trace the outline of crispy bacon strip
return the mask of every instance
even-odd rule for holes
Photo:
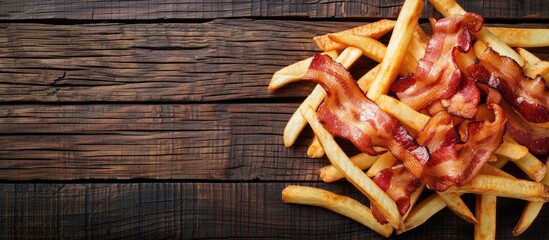
[[[467,13],[463,15],[455,15],[438,20],[434,25],[434,33],[428,44],[424,57],[420,59],[417,68],[413,73],[398,80],[394,83],[391,89],[397,95],[400,100],[416,110],[420,110],[427,107],[432,103],[444,99],[442,104],[452,114],[466,118],[473,118],[478,111],[477,106],[480,99],[480,94],[478,90],[460,71],[454,61],[456,52],[470,52],[469,56],[474,59],[473,51],[469,51],[472,45],[472,41],[471,32],[477,32],[483,27],[483,19],[479,15],[472,13]]]
[[[502,95],[504,100],[511,104],[526,120],[535,123],[541,123],[549,121],[549,89],[546,87],[544,79],[540,76],[532,79],[524,75],[522,68],[513,60],[507,57],[501,56],[490,48],[487,48],[477,61],[466,68],[461,70],[478,83],[486,84],[491,87],[498,90]]]
[[[549,128],[541,127],[527,121],[508,104],[504,103],[502,106],[508,116],[508,121],[506,125],[506,129],[507,133],[511,136],[520,144],[527,147],[530,152],[536,155],[541,156],[545,156],[549,154]]]
[[[401,162],[397,162],[390,168],[384,169],[374,176],[373,181],[393,199],[397,205],[397,206],[402,217],[406,214],[410,207],[410,197],[414,192],[421,184],[421,180],[417,178],[409,172]],[[381,219],[375,218],[379,221]]]
[[[314,58],[308,70],[303,79],[319,83],[327,91],[327,97],[317,110],[319,119],[325,128],[334,135],[350,140],[362,152],[372,155],[378,154],[372,146],[381,146],[388,150],[410,170],[413,175],[419,178],[422,174],[422,167],[429,158],[429,154],[426,148],[418,145],[415,140],[398,120],[381,110],[373,101],[369,100],[359,88],[357,84],[343,66],[335,62],[331,58],[318,54]]]
[[[481,169],[501,143],[505,129],[506,116],[502,108],[496,104],[490,105],[494,112],[495,118],[493,122],[486,122],[466,121],[460,124],[460,131],[454,127],[453,116],[445,112],[440,112],[432,117],[420,133],[417,139],[418,143],[427,146],[431,154],[431,157],[425,166],[424,175],[421,179],[432,189],[438,191],[445,191],[448,187],[465,183],[471,180]]]

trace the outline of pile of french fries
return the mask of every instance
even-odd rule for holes
[[[506,135],[503,142],[478,176],[462,186],[454,186],[443,192],[434,192],[416,205],[418,198],[424,189],[423,185],[411,196],[411,209],[403,216],[399,215],[395,202],[373,182],[372,177],[382,170],[391,166],[397,160],[388,152],[374,157],[363,153],[348,157],[331,135],[316,118],[316,109],[327,94],[318,84],[287,122],[283,137],[285,146],[292,146],[304,128],[309,124],[315,135],[306,154],[312,158],[327,156],[331,164],[318,170],[318,175],[327,183],[345,178],[369,199],[386,217],[390,224],[380,224],[374,218],[370,208],[353,199],[320,189],[302,186],[287,186],[282,193],[283,202],[323,207],[355,220],[385,237],[391,236],[395,230],[398,235],[422,224],[439,211],[447,207],[467,222],[474,224],[474,239],[495,239],[497,196],[522,199],[528,202],[513,232],[515,236],[522,234],[535,219],[543,205],[549,198],[549,174],[547,170],[549,159],[544,164],[521,145]],[[391,83],[397,78],[413,71],[426,50],[428,37],[417,23],[424,5],[421,0],[406,0],[396,21],[382,20],[344,31],[315,37],[314,41],[321,50],[348,69],[361,57],[365,56],[380,63],[358,80],[358,85],[381,109],[399,120],[413,134],[418,133],[431,117],[419,112],[387,94]],[[485,27],[475,35],[474,51],[478,56],[488,47],[515,60],[529,77],[540,75],[549,81],[549,62],[541,60],[523,48],[549,46],[549,29],[533,29]],[[289,83],[300,80],[312,62],[312,57],[281,69],[274,74],[268,89],[273,91]],[[454,0],[430,0],[431,4],[445,16],[466,13]],[[516,164],[530,179],[518,179],[501,169],[508,161]],[[460,197],[465,193],[477,194],[474,215]],[[377,40],[391,30],[392,34],[387,46]],[[539,124],[549,129],[549,123]],[[483,114],[482,108],[479,115]]]

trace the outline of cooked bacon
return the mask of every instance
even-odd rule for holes
[[[532,79],[524,75],[522,68],[512,59],[498,54],[489,47],[479,59],[462,71],[468,75],[478,83],[486,84],[491,87],[498,90],[502,95],[504,100],[511,104],[526,120],[535,123],[541,123],[549,121],[549,89],[546,87],[544,79],[540,76]]]
[[[442,103],[452,114],[466,118],[473,118],[477,112],[477,106],[480,99],[478,90],[461,72],[454,61],[454,55],[458,52],[469,52],[468,56],[474,59],[473,51],[469,51],[472,44],[471,32],[477,32],[482,28],[483,20],[479,15],[472,13],[467,13],[463,15],[455,15],[438,20],[434,25],[434,33],[428,44],[424,57],[420,59],[416,70],[411,74],[396,81],[391,88],[400,100],[416,110],[420,110],[439,100],[446,99]]]
[[[533,123],[527,121],[508,104],[502,104],[502,106],[508,116],[508,121],[506,125],[506,129],[507,133],[515,139],[519,143],[527,147],[531,153],[540,156],[545,156],[549,154],[549,128],[545,127],[540,127]]]
[[[385,148],[404,164],[417,178],[421,177],[423,169],[422,167],[429,158],[429,154],[426,148],[418,145],[416,141],[398,120],[381,110],[373,101],[369,100],[359,88],[356,82],[343,66],[335,62],[328,56],[316,54],[308,70],[303,79],[319,83],[327,91],[327,96],[317,111],[319,119],[327,130],[338,137],[348,139],[362,152],[373,155],[378,154],[372,146],[380,146]]]
[[[425,164],[424,174],[421,179],[426,183],[429,188],[438,191],[445,191],[448,187],[465,183],[469,181],[475,176],[501,143],[505,129],[506,115],[499,105],[495,104],[490,105],[494,112],[495,118],[493,122],[466,121],[461,123],[461,127],[462,131],[458,131],[454,126],[452,115],[445,112],[440,112],[433,116],[422,130],[417,139],[419,144],[427,146],[431,154],[429,161]]]
[[[373,181],[393,199],[397,205],[400,215],[404,216],[410,207],[410,197],[413,192],[421,185],[421,180],[417,178],[409,172],[401,162],[397,162],[390,168],[385,169],[379,172],[373,179]]]

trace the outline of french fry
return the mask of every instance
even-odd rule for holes
[[[385,237],[389,237],[392,233],[393,229],[390,225],[386,224],[382,225],[376,220],[372,214],[371,209],[365,206],[359,202],[351,198],[320,189],[311,187],[290,185],[285,188],[282,192],[282,200],[286,203],[301,204],[322,207],[345,216],[358,222],[380,234]]]
[[[396,229],[398,234],[400,234],[410,230],[424,223],[431,217],[438,212],[447,206],[446,202],[437,194],[433,194],[428,197],[415,206],[410,212],[404,222],[404,226],[400,229]]]
[[[529,228],[539,213],[544,203],[542,202],[528,202],[522,213],[520,218],[517,224],[513,230],[513,235],[516,236],[520,235]],[[549,185],[549,172],[546,172],[546,174],[542,180],[540,182],[546,185]],[[546,162],[546,168],[549,168],[549,157]]]
[[[318,140],[316,136],[315,136],[312,140],[307,150],[307,156],[310,158],[322,158],[324,155],[324,151]]]
[[[481,40],[478,40],[474,43],[473,48],[473,49],[475,53],[476,57],[480,57],[488,47],[485,42]]]
[[[497,167],[495,167],[489,164],[485,164],[481,169],[482,170],[478,173],[480,174],[491,175],[509,178],[511,179],[515,179],[515,177],[508,173],[504,171]]]
[[[512,232],[514,236],[518,236],[525,232],[531,225],[535,219],[536,219],[544,204],[544,202],[528,202],[522,213],[520,218],[519,221],[515,227]]]
[[[292,146],[295,142],[297,138],[308,122],[304,119],[300,113],[301,109],[311,106],[316,109],[320,104],[326,95],[325,90],[319,85],[317,85],[312,92],[304,101],[298,108],[291,117],[288,122],[284,130],[283,136],[283,140],[286,147]],[[347,68],[348,68],[362,55],[362,51],[358,49],[350,47],[345,49],[338,57],[335,61],[339,62]]]
[[[477,223],[477,220],[473,214],[463,200],[461,199],[460,194],[449,192],[436,192],[444,201],[450,210],[456,214],[458,216],[464,220],[469,223]]]
[[[527,153],[527,155],[522,158],[518,160],[512,161],[522,170],[533,180],[537,182],[541,181],[544,177],[546,175],[547,169],[545,165],[538,159],[533,155],[531,153]]]
[[[363,55],[377,62],[381,62],[382,61],[386,51],[386,46],[382,43],[372,38],[366,36],[362,36],[350,34],[331,34],[327,36],[329,36],[332,40],[345,45],[346,46],[354,47],[362,50]]]
[[[307,72],[308,68],[312,61],[312,57],[303,60],[295,63],[285,67],[281,69],[274,73],[272,78],[269,84],[268,89],[270,91],[274,91],[289,83],[297,81],[301,79],[301,77]],[[325,52],[321,54],[329,55],[332,59],[336,59],[338,55],[336,50]]]
[[[497,197],[492,195],[486,195],[482,194],[476,196],[476,218],[479,222],[474,225],[474,239],[484,240],[495,239],[496,231],[496,209]]]
[[[539,182],[546,175],[547,169],[545,165],[542,162],[529,152],[527,151],[522,157],[518,158],[511,158],[509,155],[510,160],[518,166],[525,173],[532,179],[537,182]],[[506,135],[504,138],[506,142],[517,145],[521,146],[515,140],[510,137]]]
[[[331,135],[323,127],[317,118],[314,109],[310,107],[302,109],[302,114],[312,128],[319,140],[326,153],[326,154],[332,165],[342,173],[349,182],[350,182],[369,199],[372,204],[376,206],[392,227],[398,229],[402,227],[402,220],[396,204],[379,186],[355,165],[351,162],[347,156],[337,144]]]
[[[416,26],[423,7],[423,2],[420,0],[406,0],[403,5],[398,17],[388,45],[386,53],[379,70],[366,96],[376,103],[380,95],[387,93],[391,83],[395,80],[405,55],[409,44]]]
[[[371,23],[346,30],[336,33],[327,34],[315,37],[313,39],[318,47],[324,51],[337,50],[341,50],[345,48],[345,45],[334,41],[328,35],[353,34],[351,35],[366,36],[374,39],[378,39],[387,33],[394,29],[395,21],[391,20],[384,19],[376,22]]]
[[[332,165],[328,165],[318,170],[318,174],[323,181],[328,183],[336,181],[344,178],[343,174],[339,172],[339,170]],[[356,165],[359,169],[364,170],[370,168],[374,162],[378,159],[379,155],[377,156],[371,156],[364,153],[360,153],[350,158],[351,162]]]
[[[525,65],[524,59],[516,52],[493,34],[487,28],[483,27],[479,32],[473,34],[476,38],[484,41],[488,47],[490,47],[501,55],[509,57],[515,60],[521,67]],[[436,10],[441,13],[445,16],[449,16],[455,14],[464,14],[467,12],[454,0],[429,0]]]
[[[541,75],[546,81],[546,86],[547,84],[547,78],[545,77],[549,76],[549,62],[547,61],[540,61],[532,65],[526,66],[524,67],[524,71],[525,75],[531,78],[535,78],[537,75]]]
[[[401,122],[407,127],[414,130],[415,132],[419,132],[427,123],[429,121],[430,117],[416,111],[407,105],[389,96],[385,95],[381,95],[379,98],[377,103],[381,110],[387,113],[396,118]]]
[[[533,65],[538,62],[542,60],[536,56],[525,49],[520,47],[515,50],[519,53],[520,56],[524,58],[527,66],[529,65]]]
[[[549,29],[518,28],[500,27],[487,27],[489,30],[491,32],[507,45],[511,47],[545,47],[549,46]]]
[[[424,57],[427,46],[429,39],[425,32],[423,30],[420,25],[417,25],[410,41],[410,45],[407,49],[407,54],[411,56],[416,62],[420,60],[420,59]],[[406,58],[404,61],[406,62]]]
[[[517,160],[520,159],[528,154],[528,150],[526,147],[519,144],[515,142],[511,142],[508,138],[504,138],[503,142],[494,153],[497,155],[507,157],[513,160]]]
[[[369,177],[374,177],[379,172],[385,169],[392,167],[397,160],[391,153],[387,152],[379,156],[379,157],[368,170],[366,173]]]
[[[411,195],[410,198],[410,207],[406,213],[406,214],[402,217],[404,221],[414,207],[417,202],[418,201],[421,194],[425,188],[425,184],[422,183]]]
[[[548,187],[542,183],[516,179],[511,179],[503,177],[479,174],[469,182],[459,186],[453,186],[446,190],[450,192],[463,193],[488,194],[503,197],[515,198],[530,201],[549,201],[549,187]]]
[[[386,46],[378,41],[374,39],[368,37],[348,34],[340,34],[336,35],[330,35],[330,38],[340,43],[344,44],[348,46],[355,47],[363,51],[363,55],[377,62],[382,62],[383,59],[386,53]],[[401,75],[405,75],[413,71],[417,65],[417,61],[411,54],[406,54],[403,61],[399,72]]]
[[[507,164],[507,163],[511,161],[509,158],[505,157],[498,157],[496,162],[493,162],[487,163],[496,168],[501,168]]]
[[[361,77],[357,82],[357,83],[362,91],[366,93],[368,91],[375,76],[379,70],[380,66],[380,64],[378,64]]]

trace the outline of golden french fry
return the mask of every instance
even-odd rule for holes
[[[336,35],[330,35],[330,38],[347,46],[355,47],[361,49],[363,53],[363,55],[377,62],[382,62],[386,52],[386,46],[378,41],[374,39],[368,37],[348,34],[340,34]],[[414,70],[417,65],[417,60],[410,54],[406,54],[402,63],[399,73],[402,75],[408,74]]]
[[[476,195],[476,218],[479,222],[474,225],[474,239],[484,240],[495,239],[496,229],[496,209],[497,197],[492,195]]]
[[[410,207],[406,213],[406,214],[402,217],[404,221],[414,207],[417,202],[418,201],[421,194],[425,188],[425,184],[422,183],[411,195],[410,198]]]
[[[382,43],[372,38],[366,36],[362,36],[350,34],[332,34],[327,36],[331,39],[342,44],[346,46],[354,47],[362,50],[363,55],[377,62],[381,62],[382,61],[386,51],[386,46]]]
[[[341,50],[345,48],[345,45],[337,42],[330,39],[329,35],[350,34],[362,36],[366,36],[371,38],[378,39],[393,29],[396,21],[384,19],[376,22],[371,23],[346,30],[337,33],[327,34],[319,36],[313,38],[318,47],[324,51],[337,50]]]
[[[446,203],[446,204],[452,212],[453,212],[458,216],[464,220],[469,223],[477,223],[477,220],[464,201],[461,199],[460,194],[449,192],[436,192]]]
[[[422,10],[423,6],[423,1],[419,0],[406,0],[402,7],[394,27],[387,49],[385,56],[381,64],[381,66],[366,96],[375,102],[376,102],[381,95],[387,93],[391,84],[395,80],[405,55]]]
[[[451,192],[464,193],[487,194],[496,196],[513,198],[526,200],[529,201],[549,201],[549,187],[541,183],[530,181],[515,179],[511,179],[503,177],[479,174],[469,182],[460,186],[451,186],[447,191]]]
[[[521,67],[525,65],[525,62],[523,58],[509,46],[499,39],[484,26],[479,32],[473,34],[476,38],[484,41],[488,47],[490,47],[501,55],[509,57],[515,60]],[[454,0],[429,0],[436,10],[441,13],[445,16],[449,16],[455,14],[463,14],[467,12]]]
[[[521,234],[528,229],[539,213],[544,203],[542,202],[528,202],[522,213],[520,218],[518,222],[513,231],[513,236],[517,236]],[[549,172],[546,172],[545,176],[544,177],[540,182],[546,185],[549,185]],[[549,168],[549,157],[546,162],[546,168]]]
[[[515,227],[512,232],[514,236],[518,236],[525,232],[537,217],[542,208],[544,204],[544,202],[528,202],[522,213],[520,218],[519,221]]]
[[[324,151],[318,140],[316,136],[312,139],[312,140],[307,150],[307,156],[310,158],[320,158],[324,156]]]
[[[515,179],[515,177],[508,173],[504,171],[497,167],[495,167],[489,164],[485,164],[481,169],[482,170],[478,173],[480,174],[491,175]]]
[[[547,169],[545,165],[538,159],[533,155],[531,153],[527,153],[523,158],[513,161],[518,167],[526,173],[529,177],[535,181],[539,182],[543,179],[547,172]]]
[[[533,65],[538,62],[542,60],[536,56],[525,49],[523,48],[517,48],[516,50],[519,54],[519,55],[525,59],[526,65],[526,66],[531,65]]]
[[[368,170],[366,173],[369,177],[374,177],[379,172],[385,169],[392,167],[397,160],[391,153],[387,152],[379,156],[379,157]]]
[[[362,91],[366,93],[368,91],[375,76],[379,70],[380,66],[380,64],[378,64],[361,77],[357,82],[357,83]]]
[[[333,165],[328,165],[318,170],[318,174],[323,181],[328,183],[336,181],[344,178],[344,175],[337,170]],[[379,156],[371,156],[364,153],[360,153],[350,158],[351,162],[356,165],[359,169],[363,170],[367,169],[372,166],[373,163],[377,160]]]
[[[496,162],[490,162],[489,164],[494,167],[497,168],[501,168],[507,164],[507,163],[511,161],[509,158],[505,157],[498,157]]]
[[[386,224],[382,225],[376,220],[372,214],[371,209],[365,206],[359,202],[351,198],[334,193],[329,191],[311,187],[290,185],[285,188],[282,192],[282,200],[286,203],[301,204],[322,207],[345,216],[358,222],[378,233],[385,237],[389,237],[392,233],[393,229],[390,225]]]
[[[485,42],[481,40],[478,40],[474,43],[473,48],[473,49],[475,53],[476,57],[480,57],[488,47]]]
[[[507,157],[513,160],[517,160],[527,155],[528,151],[526,147],[519,144],[515,142],[514,143],[508,140],[508,138],[504,138],[503,142],[494,153],[499,156],[502,156]]]
[[[533,180],[538,182],[547,174],[547,169],[545,165],[538,159],[533,155],[529,152],[527,150],[525,155],[519,158],[511,158],[509,155],[505,156],[510,158],[510,160],[514,163]],[[507,135],[505,135],[504,139],[506,143],[514,144],[520,146],[516,141]]]
[[[307,72],[308,68],[312,61],[312,57],[303,60],[295,63],[285,67],[274,73],[272,78],[269,84],[268,89],[270,91],[274,91],[289,83],[297,81],[301,79],[301,77]],[[322,53],[330,56],[331,58],[336,59],[338,55],[336,50],[332,50],[334,51],[330,51]]]
[[[381,110],[387,113],[396,118],[401,122],[407,127],[417,132],[421,131],[422,127],[426,125],[430,118],[429,116],[423,114],[416,111],[407,105],[389,96],[385,95],[381,95],[379,98],[377,103]]]
[[[429,39],[429,38],[423,30],[420,25],[417,25],[410,41],[410,45],[407,49],[407,54],[411,56],[416,62],[417,63],[420,59],[424,57],[427,46]],[[403,60],[406,62],[406,59]]]
[[[549,29],[533,28],[522,28],[496,27],[487,27],[489,30],[491,32],[507,45],[511,47],[545,47],[549,46]]]
[[[328,131],[324,129],[322,125],[317,118],[315,112],[311,106],[301,111],[304,117],[312,128],[319,140],[326,153],[326,154],[332,165],[342,173],[349,182],[350,182],[370,200],[370,202],[378,208],[380,213],[386,218],[390,225],[397,229],[402,228],[402,220],[396,204],[382,189],[359,168],[351,162],[351,161],[339,146]]]
[[[301,109],[311,106],[316,109],[320,104],[326,95],[325,90],[319,85],[317,85],[312,92],[304,101],[298,108],[291,117],[288,122],[284,130],[283,136],[283,140],[286,147],[292,146],[295,142],[297,138],[306,125],[307,123],[300,113]],[[362,55],[362,50],[350,47],[344,50],[337,58],[336,61],[348,68]]]
[[[397,230],[397,234],[400,234],[410,230],[424,223],[431,217],[438,212],[447,206],[445,201],[437,194],[433,194],[422,201],[413,208],[411,210],[404,222],[404,226]]]
[[[537,75],[541,75],[545,79],[547,84],[547,80],[546,76],[549,76],[549,62],[547,61],[540,61],[532,65],[528,65],[523,68],[524,70],[525,75],[531,78],[535,78]]]

